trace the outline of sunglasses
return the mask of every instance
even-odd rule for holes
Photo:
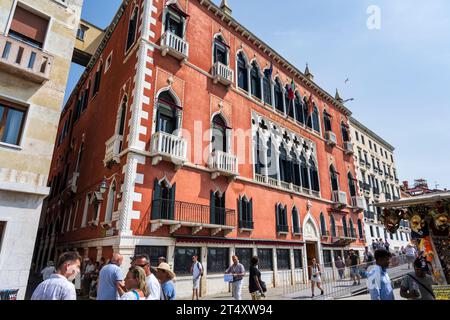
[[[143,268],[149,265],[147,264],[149,263],[141,265],[135,265],[142,268]]]

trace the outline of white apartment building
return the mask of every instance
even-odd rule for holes
[[[0,290],[10,289],[19,290],[18,299],[23,299],[25,295],[42,207],[44,198],[49,194],[47,182],[57,130],[75,43],[76,34],[79,24],[83,0],[0,0],[0,7]]]
[[[391,251],[396,252],[411,241],[411,231],[407,221],[402,221],[401,226],[395,234],[391,234],[385,230],[379,219],[381,212],[381,208],[375,208],[374,204],[390,201],[394,201],[400,199],[400,188],[394,156],[394,147],[354,118],[350,118],[350,128],[352,140],[354,146],[356,166],[359,188],[365,200],[365,208],[364,217],[365,225],[366,243],[370,246],[374,239],[386,239],[390,245]]]

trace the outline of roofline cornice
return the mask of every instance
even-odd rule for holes
[[[351,124],[356,126],[367,134],[378,140],[379,143],[383,144],[385,148],[389,149],[390,152],[393,152],[395,149],[395,147],[393,146],[374,132],[368,128],[360,122],[353,117],[350,117],[349,120]]]
[[[309,80],[302,72],[284,58],[268,45],[247,29],[232,17],[227,14],[211,1],[209,0],[198,0],[200,4],[217,17],[223,22],[228,24],[228,27],[232,28],[236,32],[241,33],[242,37],[249,41],[270,58],[279,64],[289,72],[293,73],[296,78],[307,88],[311,90],[315,90],[319,97],[332,104],[336,107],[348,117],[352,115],[351,111],[313,81]]]

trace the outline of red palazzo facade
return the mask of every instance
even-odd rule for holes
[[[362,222],[363,202],[358,193],[352,144],[347,123],[351,114],[337,94],[334,98],[315,84],[309,69],[302,73],[235,20],[226,6],[218,7],[208,0],[167,1],[159,0],[124,1],[101,44],[67,103],[61,117],[49,181],[52,190],[45,208],[45,227],[42,231],[36,259],[38,268],[64,250],[76,248],[84,257],[109,259],[114,251],[130,257],[137,252],[148,252],[154,265],[158,256],[165,256],[178,275],[177,288],[180,296],[192,294],[188,272],[192,254],[198,254],[206,269],[201,293],[210,294],[228,290],[221,275],[235,253],[246,265],[252,255],[259,255],[264,278],[274,286],[282,285],[281,272],[298,272],[307,280],[307,267],[313,258],[330,268],[336,256],[344,256],[349,249],[363,250],[365,245]],[[292,81],[295,85],[295,98],[291,100],[288,93]],[[125,258],[124,271],[130,261]]]

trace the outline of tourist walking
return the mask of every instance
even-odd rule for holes
[[[370,295],[372,300],[395,300],[392,286],[390,278],[388,274],[387,269],[389,266],[391,257],[391,253],[383,249],[378,249],[375,253],[375,258],[376,264],[369,270],[368,275],[367,284]]]
[[[401,297],[412,300],[435,300],[435,296],[432,287],[434,283],[433,278],[427,273],[428,269],[427,263],[424,259],[418,258],[414,261],[414,272],[408,273],[403,279],[401,283],[401,287],[400,292]]]
[[[192,258],[192,264],[190,272],[191,272],[193,279],[193,289],[192,300],[199,300],[199,292],[201,279],[203,275],[203,268],[202,264],[198,261],[198,256],[194,255]]]
[[[240,263],[239,264],[239,260],[237,256],[233,256],[232,258],[233,264],[226,270],[225,274],[230,274],[233,276],[232,289],[232,295],[235,300],[242,300],[242,289],[243,279],[245,275],[245,270],[244,266]]]
[[[175,287],[173,281],[175,279],[176,275],[171,269],[167,263],[161,263],[157,268],[151,267],[156,271],[157,277],[161,285],[161,295],[160,300],[176,300],[176,292]]]
[[[373,238],[372,241],[372,249],[374,253],[378,248],[378,244]]]
[[[415,247],[410,244],[409,243],[405,249],[406,258],[408,263],[408,269],[412,268],[411,267],[411,264],[413,264],[417,256],[417,252],[415,248]]]
[[[136,266],[131,266],[129,270],[125,279],[125,288],[127,292],[121,295],[120,300],[148,300],[149,295],[150,295],[148,287],[146,281],[146,274],[143,268]]]
[[[352,281],[353,279],[353,286],[358,285],[360,285],[360,281],[361,277],[359,273],[360,258],[358,254],[356,254],[354,250],[350,250],[350,257],[349,255],[350,261],[350,276]]]
[[[390,252],[390,244],[386,238],[385,241],[384,246],[386,250]]]
[[[120,296],[124,293],[124,279],[122,275],[122,272],[120,267],[123,261],[123,257],[119,254],[114,254],[109,264],[103,267],[100,272],[99,276],[97,294],[97,300],[119,300]]]
[[[251,263],[249,273],[249,290],[253,301],[254,300],[261,300],[261,298],[265,298],[265,293],[267,290],[266,285],[261,279],[261,273],[259,269],[258,270],[259,258],[255,256],[251,258]]]
[[[50,278],[50,276],[56,272],[55,266],[53,261],[49,261],[47,264],[47,265],[41,272],[41,273],[43,280],[44,281]]]
[[[336,268],[337,268],[340,279],[341,280],[345,279],[344,278],[345,272],[345,264],[341,257],[339,255],[336,259],[335,264]]]
[[[321,295],[324,295],[324,291],[321,286],[321,269],[315,258],[313,258],[312,261],[312,265],[310,266],[311,272],[311,282],[312,298],[314,298],[315,294],[315,286],[317,286],[317,288],[321,290]]]
[[[375,262],[375,260],[373,254],[369,251],[368,247],[365,247],[364,257],[363,259],[363,263],[365,263],[365,266],[367,270],[367,267],[374,264]]]
[[[132,260],[132,265],[139,267],[143,269],[145,273],[147,288],[148,286],[149,294],[147,300],[161,300],[161,285],[155,275],[151,272],[150,257],[146,254],[140,254],[135,256]]]
[[[74,284],[72,283],[78,273],[80,273],[81,257],[77,252],[66,252],[59,257],[56,267],[56,273],[52,274],[49,278],[40,284],[35,290],[30,300],[77,300],[76,293]]]

